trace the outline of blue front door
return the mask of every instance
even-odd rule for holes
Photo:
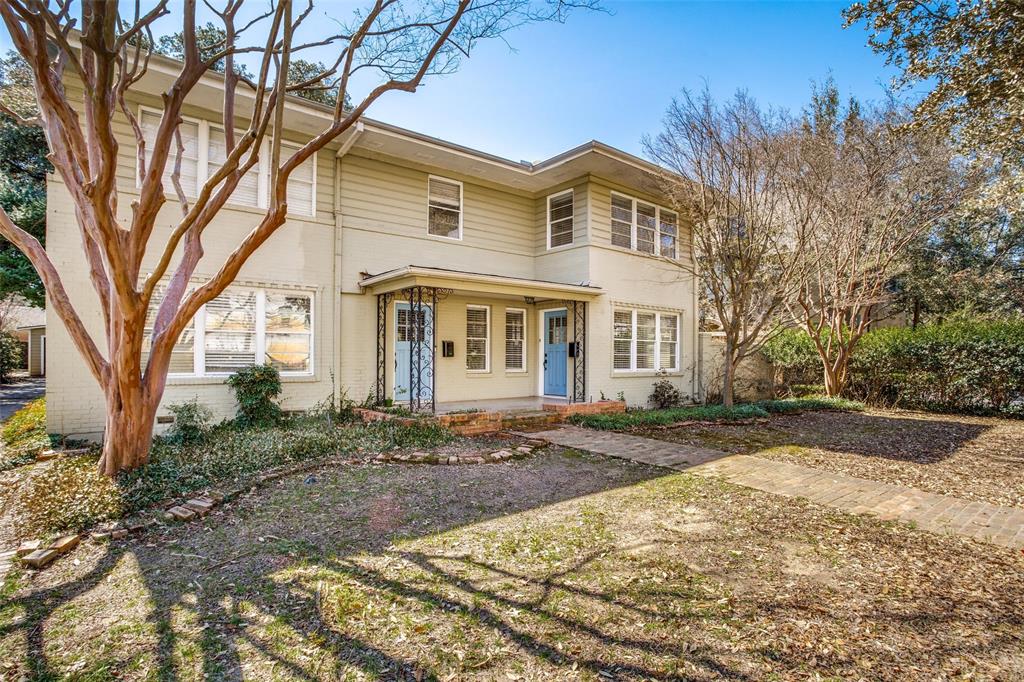
[[[566,396],[567,360],[567,313],[563,311],[545,311],[544,316],[544,351],[543,368],[544,394],[551,396]]]
[[[433,335],[426,332],[432,324],[432,309],[424,306],[415,321],[409,303],[396,304],[395,348],[394,401],[406,401],[420,397],[429,398],[429,394],[425,396],[410,393],[410,371],[413,341],[417,338],[424,342],[419,344],[420,352],[421,371],[425,381],[433,375],[431,364],[433,356],[432,350],[428,345],[433,343]]]

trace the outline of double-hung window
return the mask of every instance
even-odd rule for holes
[[[680,320],[678,314],[634,309],[618,308],[613,311],[613,370],[617,372],[652,371],[677,371],[679,367],[679,338]]]
[[[507,372],[526,372],[526,354],[525,335],[526,311],[522,309],[507,308],[505,314],[506,318],[505,337],[505,368]]]
[[[489,346],[490,310],[489,306],[467,305],[466,312],[466,369],[470,372],[489,372]]]
[[[547,197],[547,235],[548,249],[573,244],[574,202],[574,194],[572,189]]]
[[[431,235],[454,239],[462,239],[462,183],[430,175],[428,179],[428,231]]]
[[[307,375],[312,373],[313,343],[313,295],[308,293],[233,286],[202,307],[180,336],[172,352],[169,374],[173,376],[223,376],[258,363],[269,363],[278,369],[282,375]],[[147,317],[144,342],[144,366],[148,357],[153,320],[163,296],[159,289],[151,302]]]
[[[643,253],[671,258],[677,258],[678,217],[676,213],[649,203],[613,192],[611,196],[611,235],[610,240],[612,245],[637,251]]]
[[[172,141],[163,176],[164,192],[172,196],[177,196],[172,177],[179,154],[178,135],[181,140],[180,183],[186,198],[197,197],[202,186],[222,168],[228,157],[224,128],[218,124],[203,120],[184,118],[178,128],[177,134]],[[269,207],[269,180],[271,173],[270,142],[265,140],[257,162],[243,176],[228,199],[229,204],[260,208]],[[288,178],[287,197],[290,215],[315,216],[315,179],[316,157],[315,153],[292,171]],[[153,149],[163,112],[147,108],[140,108],[139,120],[146,146],[146,163],[151,163]],[[281,158],[285,160],[299,149],[298,145],[282,141]],[[247,150],[240,159],[244,162],[251,152]],[[236,134],[236,145],[240,135]]]

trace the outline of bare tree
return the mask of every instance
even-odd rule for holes
[[[891,283],[905,266],[907,252],[917,239],[936,224],[954,214],[976,188],[979,174],[957,160],[943,137],[937,131],[907,125],[909,114],[891,100],[866,110],[853,100],[844,109],[832,81],[816,90],[800,131],[798,162],[792,176],[793,192],[812,214],[813,226],[808,230],[797,295],[790,308],[794,321],[810,335],[820,358],[826,394],[838,396],[846,385],[850,360],[859,339],[869,330],[878,308],[892,299]]]
[[[671,172],[663,174],[662,185],[692,230],[693,260],[707,297],[725,335],[722,401],[725,406],[732,406],[736,371],[743,359],[757,352],[778,326],[777,321],[792,297],[807,215],[799,210],[799,202],[788,201],[787,167],[791,147],[790,122],[781,114],[763,110],[743,92],[719,106],[706,90],[696,97],[686,92],[669,107],[661,134],[645,140],[646,153]]]
[[[496,37],[525,22],[563,19],[570,7],[589,6],[596,0],[373,0],[336,32],[304,41],[296,37],[319,20],[312,3],[296,6],[293,0],[262,2],[263,13],[243,21],[245,0],[225,0],[218,9],[207,3],[225,34],[221,45],[197,44],[196,0],[184,0],[180,11],[183,58],[178,75],[162,95],[163,111],[154,139],[147,142],[137,116],[126,102],[150,66],[154,22],[170,13],[168,0],[154,0],[148,10],[136,1],[133,16],[121,17],[118,2],[95,0],[0,0],[0,15],[16,47],[31,68],[39,116],[23,117],[4,106],[4,112],[24,123],[43,126],[53,165],[72,198],[92,284],[103,314],[104,338],[93,339],[68,297],[61,275],[39,242],[0,210],[0,232],[27,255],[43,281],[53,313],[62,321],[106,398],[106,426],[100,469],[109,476],[147,461],[156,411],[163,394],[173,345],[200,307],[220,294],[236,277],[244,263],[287,220],[287,179],[304,161],[349,130],[377,99],[389,91],[414,92],[428,75],[453,71],[481,39]],[[222,121],[227,158],[191,201],[180,184],[182,108],[202,76],[223,73]],[[264,141],[268,141],[271,173],[269,205],[256,226],[221,263],[208,269],[216,274],[192,290],[188,284],[203,256],[202,236],[248,171],[258,163]],[[296,152],[284,152],[280,143],[288,95],[315,87],[338,88],[332,119]],[[126,218],[118,210],[116,119],[127,120],[133,133],[140,178],[139,194]],[[164,168],[172,168],[171,181],[182,212],[166,243],[150,244],[159,210],[165,201]],[[314,48],[334,50],[329,67],[296,84],[285,77],[292,59]],[[360,71],[377,72],[379,83],[346,109],[351,78]],[[158,303],[147,365],[142,364],[145,318],[151,302]],[[255,77],[247,80],[235,66],[243,54],[260,58]],[[151,273],[140,272],[146,253],[160,254]],[[82,94],[75,102],[64,85],[69,81],[83,84]]]

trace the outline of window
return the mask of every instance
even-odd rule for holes
[[[313,338],[312,295],[308,293],[278,291],[240,287],[229,287],[219,296],[199,309],[194,319],[182,333],[173,350],[169,373],[178,376],[215,376],[229,374],[258,362],[269,362],[284,375],[312,374]],[[144,340],[144,363],[149,347],[153,321],[163,295],[154,295],[147,316],[146,336]]]
[[[184,119],[178,128],[182,145],[179,181],[186,197],[193,198],[197,196],[200,182],[199,175],[200,122],[188,119]],[[152,159],[153,149],[162,115],[159,111],[140,110],[140,125],[146,145],[146,154],[147,170]],[[177,194],[172,177],[179,151],[177,140],[173,140],[171,145],[162,180],[165,192],[173,195]]]
[[[675,314],[639,310],[617,309],[613,311],[613,369],[618,372],[635,371],[678,370],[679,315]]]
[[[637,202],[636,211],[637,217],[636,250],[646,253],[653,254],[655,253],[656,220],[657,210],[654,206]]]
[[[186,197],[196,197],[202,185],[222,167],[227,158],[226,142],[223,127],[207,121],[184,119],[179,128],[184,148],[181,163],[180,181]],[[269,206],[269,181],[271,160],[268,141],[259,156],[259,160],[242,178],[228,200],[230,204],[263,208]],[[315,177],[316,153],[292,171],[288,179],[287,198],[291,214],[315,216]],[[141,107],[139,118],[147,148],[147,163],[151,158],[153,145],[162,116],[161,112]],[[163,180],[165,192],[173,196],[177,195],[171,179],[177,156],[177,143],[174,141],[165,169]],[[282,158],[285,159],[299,149],[298,145],[282,141]]]
[[[678,219],[675,213],[663,209],[660,212],[660,255],[670,258],[676,258],[676,247],[678,231]]]
[[[182,332],[172,350],[168,371],[169,375],[192,375],[194,368],[195,338],[195,323],[193,319]],[[144,371],[147,365],[151,345],[151,341],[156,315],[165,295],[165,287],[161,286],[154,290],[147,314],[144,331],[141,365]]]
[[[611,245],[633,249],[640,252],[674,259],[677,255],[678,217],[676,213],[636,199],[612,192],[611,197]]]
[[[548,197],[548,248],[553,248],[573,244],[573,205],[574,197],[572,189],[566,192]]]
[[[631,199],[613,194],[611,210],[611,241],[613,245],[628,248],[632,247],[633,203]]]
[[[462,184],[456,181],[430,176],[428,180],[428,232],[432,235],[455,239],[461,239],[462,218]]]
[[[487,372],[489,368],[489,319],[490,307],[484,306],[468,305],[466,315],[466,367],[469,372]]]
[[[505,370],[511,372],[526,372],[525,320],[526,311],[522,309],[506,309],[505,346]]]

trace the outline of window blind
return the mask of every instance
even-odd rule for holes
[[[525,371],[525,310],[506,310],[505,359],[505,367],[507,371]]]
[[[549,198],[548,214],[549,224],[549,246],[553,248],[573,243],[573,194],[571,191],[554,197]]]
[[[460,231],[462,203],[462,187],[459,183],[438,178],[430,177],[428,181],[428,232],[433,235],[457,239],[461,237]]]
[[[466,369],[472,371],[484,371],[488,370],[488,365],[489,309],[481,306],[467,306],[466,313]]]

